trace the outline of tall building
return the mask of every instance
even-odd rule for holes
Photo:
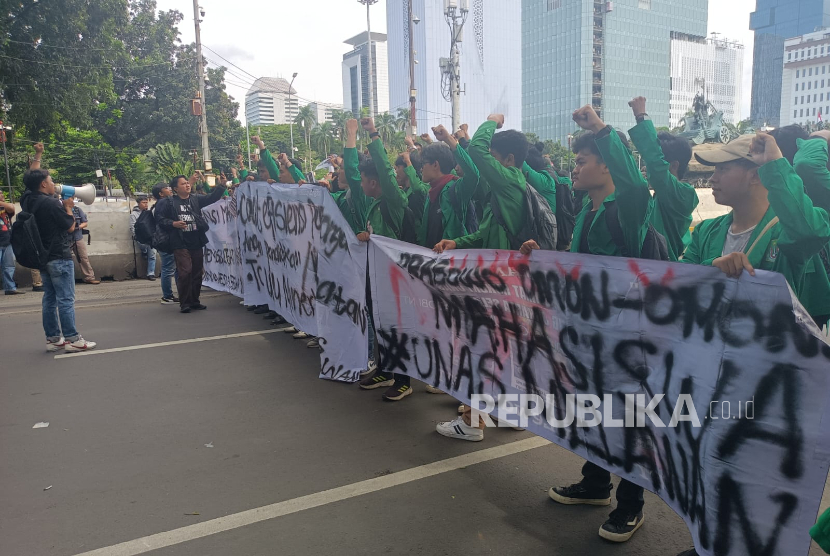
[[[784,45],[785,39],[802,35],[830,25],[830,0],[757,0],[755,12],[750,14],[750,29],[755,31],[752,84],[751,118],[754,124],[776,126],[780,125],[781,101],[781,91]]]
[[[369,82],[373,83],[374,105],[374,114],[380,113],[389,111],[389,91],[387,45],[387,34],[372,32],[372,65],[373,75],[371,81],[368,77],[367,34],[364,32],[344,42],[353,46],[353,50],[343,55],[342,68],[343,94],[343,108],[357,115],[361,107],[369,107]]]
[[[344,108],[342,104],[327,103],[319,102],[311,102],[308,104],[314,112],[316,121],[320,124],[333,121],[332,114],[335,111],[343,110]]]
[[[743,65],[744,45],[718,37],[713,33],[710,38],[686,35],[681,33],[671,32],[671,85],[669,127],[675,128],[691,107],[696,94],[704,93],[708,101],[724,113],[724,122],[737,124],[741,115]]]
[[[296,90],[290,86],[289,82],[283,78],[263,77],[256,80],[246,94],[245,105],[246,121],[251,125],[287,124],[296,117],[300,106]]]
[[[708,0],[522,0],[522,81],[523,127],[525,131],[536,133],[540,138],[567,141],[568,134],[578,129],[571,117],[573,110],[591,103],[606,122],[622,129],[631,128],[633,117],[628,102],[635,96],[645,96],[648,100],[647,109],[656,126],[668,126],[670,109],[670,46],[672,32],[705,37],[707,30]]]
[[[779,119],[780,125],[813,123],[826,120],[830,114],[830,30],[824,30],[785,40],[783,55],[784,60],[781,91],[781,107]]]
[[[463,30],[463,38],[460,49],[461,121],[468,123],[472,131],[492,113],[504,113],[506,120],[505,127],[520,129],[522,124],[520,43],[521,37],[521,11],[516,0],[469,0],[469,10]],[[412,38],[416,53],[415,86],[417,93],[417,130],[422,133],[439,124],[451,127],[451,101],[444,98],[440,59],[449,57],[451,34],[444,15],[444,0],[391,0],[387,0],[387,24],[390,57],[389,74],[391,112],[396,113],[398,109],[410,109],[409,42]],[[409,36],[409,1],[414,15],[421,21],[413,26],[413,37]]]

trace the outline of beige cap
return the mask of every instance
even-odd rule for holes
[[[750,148],[755,135],[751,134],[748,135],[742,135],[727,144],[719,146],[718,148],[699,154],[695,154],[696,160],[701,164],[707,166],[712,166],[737,160],[744,159],[751,162],[755,162],[750,155]]]

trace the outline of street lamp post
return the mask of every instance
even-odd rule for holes
[[[368,71],[368,95],[369,111],[370,117],[374,118],[375,114],[374,105],[374,83],[372,45],[370,17],[370,6],[378,2],[378,0],[358,0],[359,3],[366,5],[367,11],[367,49]]]
[[[294,158],[294,147],[293,126],[293,122],[294,118],[290,116],[290,130],[291,152],[291,157]],[[288,97],[289,111],[291,107],[291,100],[293,83],[299,73],[293,72],[292,79],[289,85],[288,92]]]

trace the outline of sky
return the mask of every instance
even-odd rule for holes
[[[323,102],[342,103],[341,55],[352,49],[342,41],[366,31],[366,8],[355,0],[266,1],[262,0],[199,0],[205,12],[201,29],[202,42],[206,47],[202,53],[212,64],[228,66],[227,83],[228,91],[241,105],[239,117],[244,121],[244,97],[255,76],[289,77],[295,72],[299,73],[293,85],[301,98]],[[744,79],[742,101],[742,119],[748,117],[750,112],[753,33],[748,29],[750,12],[754,10],[755,0],[709,0],[708,30],[744,44]],[[184,42],[194,42],[193,5],[192,0],[157,0],[159,10],[177,9],[186,16],[180,25],[181,37]],[[372,31],[386,31],[385,0],[381,0],[371,7]]]

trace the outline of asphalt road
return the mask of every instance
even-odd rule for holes
[[[413,395],[398,403],[383,403],[379,391],[361,392],[358,387],[318,380],[318,353],[284,334],[272,333],[60,359],[46,353],[36,293],[0,301],[2,327],[0,380],[0,556],[72,556],[96,550],[95,556],[130,554],[213,556],[418,554],[434,555],[483,554],[637,556],[672,556],[692,545],[684,522],[658,498],[647,492],[644,527],[625,545],[606,543],[596,533],[610,508],[564,507],[547,499],[548,486],[577,481],[582,460],[566,450],[540,441],[531,433],[488,429],[484,443],[471,443],[443,438],[433,431],[436,422],[455,417],[457,404],[450,396],[430,395],[419,382]],[[122,283],[79,288],[78,326],[83,335],[104,349],[268,330],[268,322],[242,309],[236,299],[223,294],[205,294],[208,310],[181,316],[175,307],[159,305],[156,284]],[[37,422],[49,422],[48,428],[32,429]],[[822,554],[815,545],[810,556]]]

